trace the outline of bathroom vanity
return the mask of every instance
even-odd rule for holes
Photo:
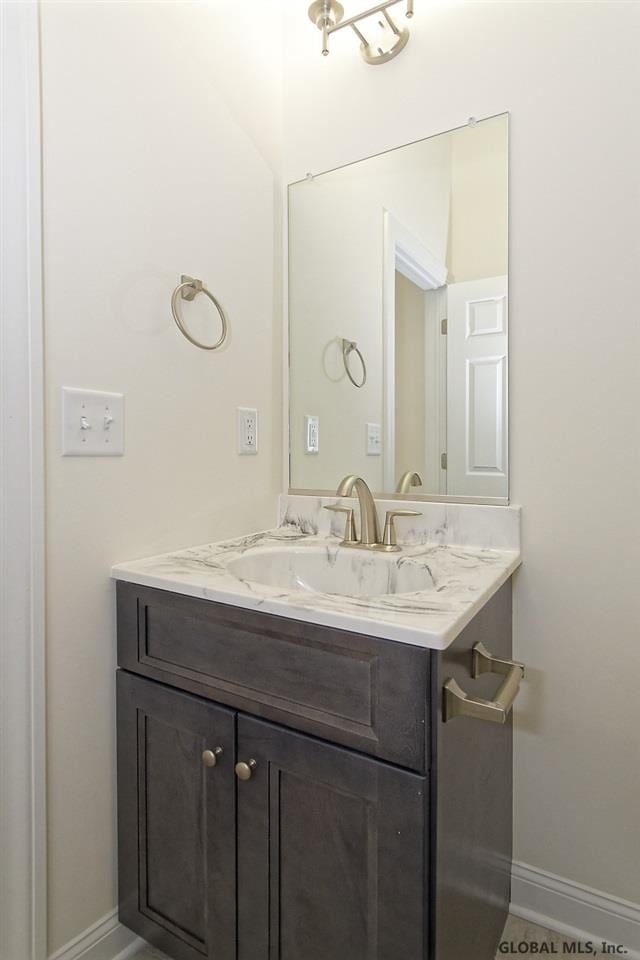
[[[511,576],[519,564],[519,510],[508,505],[507,272],[508,119],[504,114],[303,180],[289,186],[289,496],[283,496],[275,530],[114,567],[118,587],[118,774],[120,919],[178,960],[493,960],[509,905],[512,819],[512,738],[509,712],[524,672],[511,658]]]
[[[290,497],[283,507],[280,527],[264,534],[116,567],[118,622],[118,800],[120,917],[123,923],[178,960],[492,960],[509,904],[512,818],[512,736],[509,712],[493,702],[501,678],[483,670],[509,674],[501,689],[512,682],[517,666],[511,667],[511,575],[520,562],[512,536],[520,518],[516,509],[421,503],[424,514],[391,564],[428,577],[419,591],[393,593],[396,572],[387,572],[389,593],[364,597],[369,568],[379,563],[363,551],[341,548],[318,499]],[[325,577],[344,561],[363,579],[360,596],[316,591],[300,584],[300,570],[321,572],[318,549],[324,554]],[[475,526],[472,541],[487,522],[481,511],[496,511],[504,527],[493,548],[460,545],[460,516]],[[255,558],[272,551],[264,570],[281,568],[280,585],[240,577],[239,570],[260,570]],[[497,710],[499,723],[464,715],[466,693],[472,710]],[[287,563],[296,581],[285,584]],[[498,659],[489,663],[480,643]]]

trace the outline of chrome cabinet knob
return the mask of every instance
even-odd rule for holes
[[[243,781],[247,781],[251,778],[258,763],[253,759],[246,762],[238,762],[235,766],[235,772],[238,778]]]
[[[219,758],[223,753],[223,748],[219,746],[212,750],[208,749],[205,749],[202,754],[202,761],[205,766],[211,768],[215,767]]]

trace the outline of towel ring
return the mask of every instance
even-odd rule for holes
[[[171,298],[171,309],[174,321],[185,338],[195,346],[201,349],[210,351],[215,350],[222,346],[227,336],[227,321],[223,309],[217,300],[205,286],[202,281],[182,274],[181,282],[174,291]],[[198,293],[204,293],[214,305],[220,317],[222,328],[220,338],[213,344],[205,344],[200,342],[191,335],[185,327],[178,311],[178,300],[180,296],[183,300],[192,301]]]
[[[365,361],[363,356],[355,341],[351,341],[343,338],[342,343],[343,361],[348,378],[355,387],[360,388],[365,385],[367,378],[367,370]],[[352,352],[356,353],[361,363],[362,369],[362,376],[361,383],[357,381],[352,374],[349,364],[349,356]]]

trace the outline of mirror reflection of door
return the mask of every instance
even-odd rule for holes
[[[447,494],[460,496],[506,497],[507,482],[507,276],[500,276],[451,284],[448,289],[447,382]]]
[[[503,497],[507,488],[507,276],[455,283],[425,291],[397,270],[395,276],[395,447],[391,474],[398,477],[415,470],[423,481],[416,493],[434,495]]]

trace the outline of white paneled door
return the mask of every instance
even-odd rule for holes
[[[459,496],[508,497],[507,355],[507,276],[449,284],[448,289],[447,399],[447,494]]]

